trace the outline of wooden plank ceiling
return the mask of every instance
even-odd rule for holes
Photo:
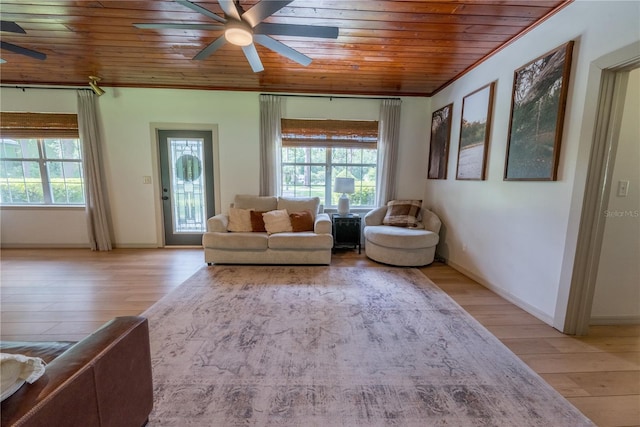
[[[267,18],[265,22],[339,27],[338,39],[278,36],[274,38],[312,58],[314,62],[305,67],[259,45],[257,49],[265,69],[257,74],[252,71],[241,49],[228,43],[204,61],[191,59],[202,49],[222,34],[221,30],[138,29],[133,23],[175,22],[215,24],[215,20],[171,0],[135,1],[112,1],[0,0],[1,20],[17,22],[27,34],[1,32],[2,41],[45,53],[48,57],[43,61],[3,50],[0,55],[6,62],[0,65],[0,84],[5,85],[55,85],[88,87],[88,75],[96,75],[102,78],[100,86],[213,89],[252,91],[394,96],[429,96],[476,65],[489,55],[563,7],[572,0],[458,0],[452,1],[296,0]],[[224,13],[217,1],[196,1],[195,3],[222,17]],[[258,0],[239,0],[244,10],[249,10]]]

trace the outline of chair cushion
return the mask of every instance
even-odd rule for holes
[[[382,226],[367,226],[364,230],[364,234],[366,239],[378,245],[393,248],[414,249],[431,247],[437,245],[439,239],[439,235],[428,230],[402,227],[381,225]]]
[[[293,232],[289,233],[282,233],[270,235],[268,244],[270,249],[293,249],[297,250],[310,249],[331,249],[333,245],[333,237],[329,234],[316,234],[313,232]]]
[[[296,198],[278,197],[277,208],[280,210],[285,209],[289,212],[298,212],[302,211],[307,210],[311,211],[313,218],[317,215],[319,211],[320,201],[319,197],[301,198]]]
[[[237,250],[266,250],[268,246],[268,237],[267,233],[253,232],[244,233],[240,232],[234,233],[203,233],[203,246],[207,248]]]
[[[273,196],[266,196],[244,195],[236,195],[234,199],[234,208],[245,209],[253,209],[257,211],[262,211],[264,212],[274,210],[277,208],[277,197]]]

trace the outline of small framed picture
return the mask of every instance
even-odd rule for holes
[[[574,42],[570,41],[523,66],[515,71],[509,132],[504,178],[506,180],[555,181],[557,177],[557,172],[571,65],[572,50]]]
[[[490,136],[495,86],[495,81],[471,93],[463,98],[463,107],[461,123],[456,179],[461,180],[484,180],[486,176],[486,168],[488,147]]]
[[[447,179],[447,169],[448,157],[451,129],[451,119],[453,103],[437,110],[432,114],[431,135],[429,155],[428,179]]]

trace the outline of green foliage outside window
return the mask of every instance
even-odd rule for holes
[[[0,139],[0,203],[7,205],[40,204],[69,205],[81,205],[85,204],[84,195],[84,184],[80,141],[76,139]]]
[[[372,149],[345,147],[298,147],[283,147],[281,175],[282,185],[282,195],[289,197],[318,197],[326,207],[337,206],[340,194],[333,192],[333,183],[336,177],[350,177],[355,179],[355,192],[349,195],[351,207],[370,207],[375,205],[375,194],[377,170],[377,149]]]

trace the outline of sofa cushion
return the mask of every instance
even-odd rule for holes
[[[253,231],[252,228],[251,215],[251,211],[247,209],[231,208],[229,210],[229,214],[228,231],[235,232],[249,232]]]
[[[403,227],[416,227],[418,223],[418,219],[422,203],[422,200],[395,200],[387,202],[387,210],[382,224],[387,225]]]
[[[321,234],[319,235],[312,232],[291,232],[289,233],[281,233],[270,235],[268,244],[270,249],[293,249],[291,250],[304,249],[331,249],[333,246],[333,237],[329,234]]]
[[[291,224],[293,232],[314,231],[314,218],[312,212],[308,210],[298,212],[293,212],[289,214]]]
[[[251,210],[250,213],[251,227],[251,231],[256,232],[266,232],[266,230],[263,216],[261,215],[266,212],[260,211]]]
[[[312,213],[314,219],[318,213],[320,204],[320,200],[319,197],[303,198],[296,198],[278,197],[277,208],[278,210],[285,209],[289,212],[298,212],[308,210]]]
[[[265,233],[258,233],[253,232],[249,233],[204,233],[203,238],[203,246],[206,248],[222,249],[237,250],[266,250],[268,247],[268,235]]]
[[[263,217],[264,221],[266,230],[268,234],[280,233],[285,232],[291,232],[292,230],[291,222],[288,213],[286,209],[279,209],[263,213]]]
[[[273,196],[266,196],[244,195],[236,195],[234,199],[234,208],[245,209],[253,209],[257,211],[261,211],[265,212],[277,209],[277,197]]]
[[[439,235],[428,230],[402,227],[380,225],[382,226],[365,226],[364,233],[366,240],[370,241],[378,245],[393,248],[414,249],[431,247],[437,245],[439,239]]]

